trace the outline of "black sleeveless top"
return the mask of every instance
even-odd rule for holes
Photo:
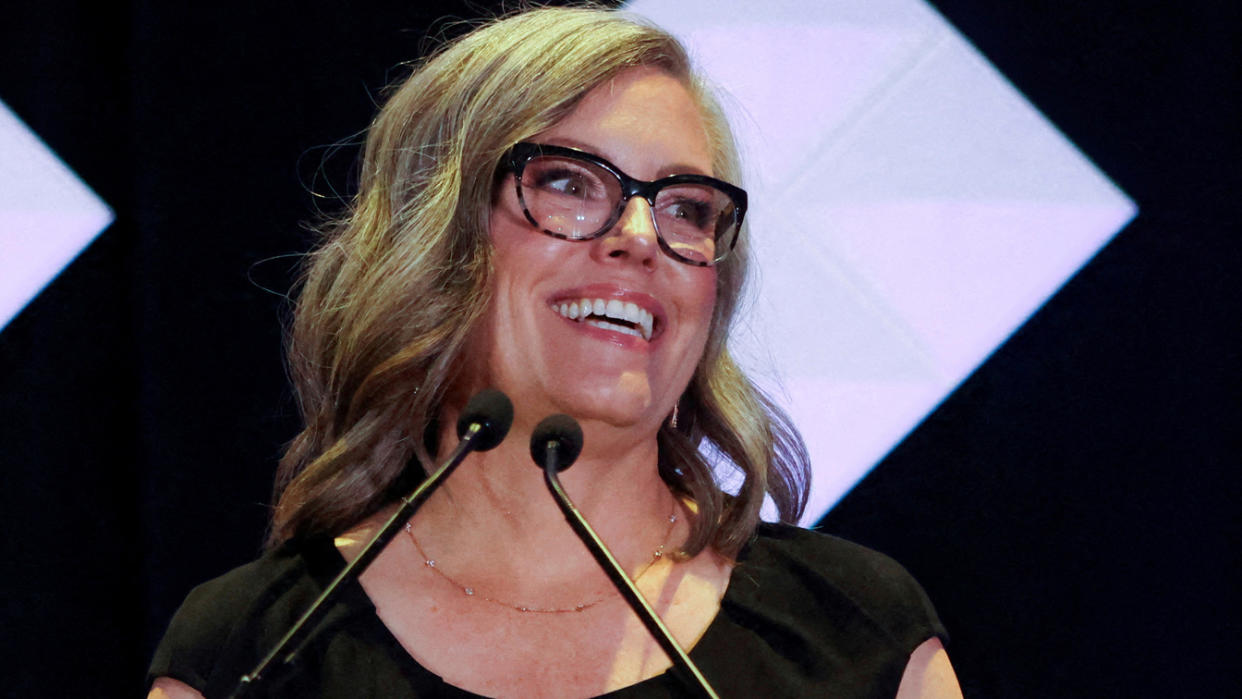
[[[761,524],[754,539],[740,552],[718,614],[689,654],[721,697],[894,697],[911,651],[932,636],[946,638],[946,633],[923,590],[901,566],[883,555],[840,539],[786,525]],[[174,616],[149,668],[148,682],[163,675],[183,681],[211,699],[228,696],[242,675],[251,670],[345,564],[330,538],[284,545],[253,562],[195,588]],[[355,582],[342,592],[293,670],[275,674],[246,696],[432,698],[465,699],[479,696],[448,684],[413,660],[384,626],[361,586]],[[609,699],[640,699],[693,696],[670,671],[605,695]]]

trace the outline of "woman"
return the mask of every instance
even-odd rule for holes
[[[371,128],[356,202],[312,256],[294,319],[289,352],[307,425],[282,460],[269,554],[194,591],[174,620],[152,664],[153,697],[225,695],[289,625],[423,474],[406,472],[407,460],[438,464],[457,441],[450,428],[468,396],[485,387],[498,387],[515,402],[515,424],[501,447],[470,456],[344,596],[294,672],[266,689],[290,696],[671,696],[683,690],[666,670],[670,663],[563,520],[527,452],[532,427],[552,412],[576,416],[585,431],[584,451],[562,480],[576,503],[722,696],[957,696],[956,683],[938,637],[944,633],[919,587],[892,561],[844,542],[777,524],[756,527],[765,493],[774,499],[784,521],[796,521],[804,501],[805,458],[800,439],[731,362],[724,342],[745,274],[746,240],[739,229],[746,204],[727,126],[675,40],[658,30],[606,10],[544,10],[525,12],[477,30],[430,59],[396,91]],[[724,495],[697,449],[703,440],[744,473],[737,496]]]

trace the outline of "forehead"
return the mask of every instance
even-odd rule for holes
[[[584,149],[605,157],[633,175],[650,179],[663,174],[674,164],[690,170],[711,174],[713,160],[702,110],[682,81],[666,72],[655,68],[633,68],[625,71],[588,92],[569,115],[539,136],[539,140]]]

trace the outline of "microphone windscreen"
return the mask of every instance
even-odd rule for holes
[[[578,422],[568,415],[556,414],[544,419],[537,425],[532,434],[530,449],[532,457],[539,468],[544,468],[549,447],[556,449],[558,462],[558,471],[564,471],[574,462],[580,453],[583,445],[583,434]]]
[[[514,408],[508,397],[501,391],[494,389],[485,389],[471,398],[460,415],[457,424],[457,432],[459,439],[464,437],[472,424],[480,424],[480,429],[473,443],[473,448],[478,451],[490,450],[502,442],[511,427],[514,415]]]

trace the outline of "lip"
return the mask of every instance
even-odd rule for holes
[[[567,322],[593,335],[627,346],[646,347],[657,343],[667,328],[667,315],[662,304],[654,297],[648,294],[613,284],[603,283],[591,284],[560,290],[547,298],[546,305],[550,308],[563,302],[569,302],[589,298],[615,299],[624,302],[631,302],[651,314],[655,320],[651,340],[647,340],[591,326],[557,315]]]

